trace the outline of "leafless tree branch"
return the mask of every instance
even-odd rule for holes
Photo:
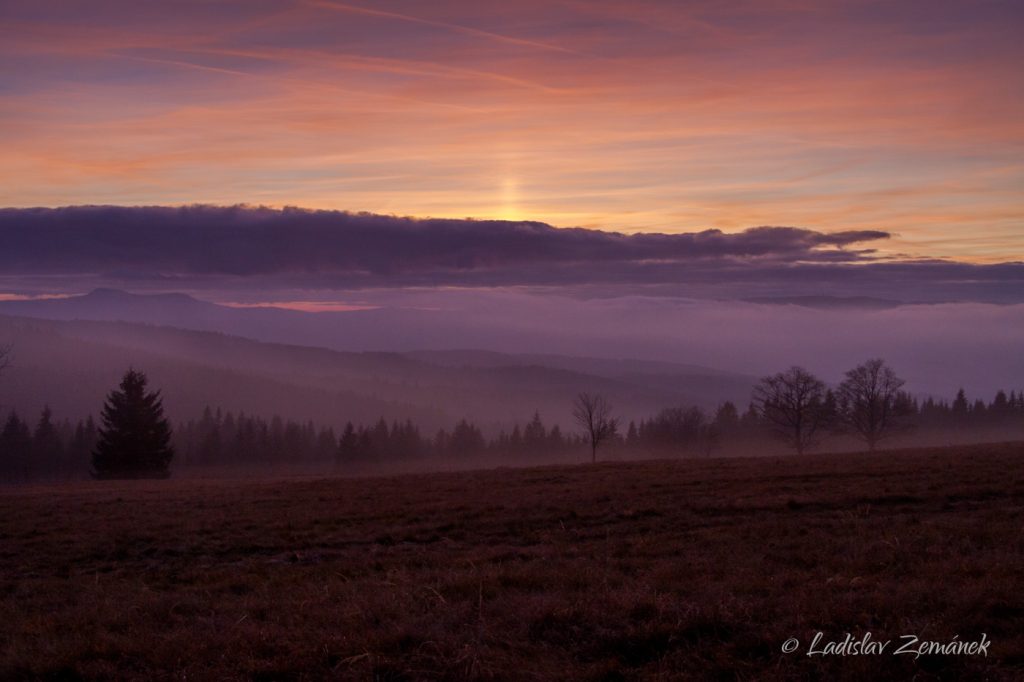
[[[600,443],[614,435],[618,425],[618,420],[612,416],[612,409],[611,405],[604,396],[598,394],[580,393],[574,402],[573,413],[574,418],[584,431],[590,442],[592,454],[592,462],[596,462],[596,451]]]

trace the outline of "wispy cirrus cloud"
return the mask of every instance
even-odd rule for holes
[[[0,71],[0,139],[6,154],[0,173],[0,205],[252,203],[359,209],[388,213],[534,220],[631,232],[698,232],[710,226],[730,233],[751,225],[826,225],[833,231],[891,231],[879,250],[984,263],[1014,260],[1022,253],[1019,189],[1024,178],[1024,99],[1021,88],[1020,5],[1000,2],[831,2],[743,3],[598,0],[594,2],[384,0],[372,3],[298,2],[145,3],[105,0],[87,6],[40,0],[10,0],[0,23],[0,61],[18,66]]]

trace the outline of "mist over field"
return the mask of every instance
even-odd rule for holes
[[[1019,438],[1024,388],[1024,264],[884,257],[876,247],[894,236],[885,230],[826,231],[780,226],[665,233],[624,233],[523,221],[418,218],[293,208],[194,205],[182,207],[89,206],[0,210],[7,247],[0,256],[0,281],[12,289],[0,295],[0,333],[6,372],[0,378],[0,405],[7,413],[8,479],[84,476],[103,431],[96,423],[126,370],[139,371],[160,393],[169,449],[180,476],[227,470],[249,474],[382,472],[534,464],[613,458],[740,456],[875,449],[877,442],[904,447]],[[850,381],[873,362],[876,368],[857,393]]]
[[[976,396],[1014,388],[1024,375],[1024,355],[1014,351],[1024,346],[1024,304],[956,303],[908,304],[869,298],[790,297],[764,302],[695,299],[660,296],[587,296],[555,291],[487,290],[437,290],[336,292],[333,303],[365,308],[340,312],[315,312],[282,308],[217,306],[185,296],[129,295],[106,289],[74,298],[0,302],[0,314],[70,320],[81,319],[135,322],[226,333],[269,342],[352,351],[486,350],[517,354],[656,360],[757,377],[798,363],[836,383],[847,369],[868,357],[883,356],[898,369],[915,395],[949,396],[961,387]],[[724,397],[717,392],[706,399],[690,396],[697,403],[710,404]],[[733,392],[730,399],[745,399]]]
[[[607,458],[775,456],[789,452],[787,429],[769,422],[768,404],[756,396],[765,379],[798,365],[822,381],[822,391],[837,392],[851,369],[878,356],[897,371],[903,393],[915,406],[886,436],[888,445],[904,447],[1024,438],[1018,395],[1024,395],[1024,305],[971,302],[910,304],[868,297],[797,296],[754,300],[713,300],[651,295],[612,295],[570,290],[432,288],[332,292],[332,301],[214,302],[179,293],[141,293],[101,288],[85,294],[0,300],[0,335],[10,343],[9,364],[0,383],[0,408],[30,421],[45,408],[52,411],[62,441],[79,440],[77,464],[37,456],[32,475],[9,472],[9,481],[84,475],[94,435],[76,435],[98,412],[127,367],[141,368],[161,394],[177,451],[177,476],[392,472],[552,463],[585,460],[587,432],[575,414],[579,396],[590,393],[608,402],[616,426],[601,451]],[[837,416],[807,441],[814,452],[856,451],[865,445]],[[355,453],[343,446],[346,428],[365,443]],[[242,443],[249,427],[262,434],[259,443]],[[456,446],[448,441],[464,424],[469,425]]]
[[[386,379],[393,388],[360,386],[336,376],[314,380],[321,399],[289,400],[268,384],[235,390],[239,406],[225,390],[181,390],[176,415],[194,418],[204,400],[225,408],[297,414],[338,426],[350,420],[417,418],[433,429],[439,420],[465,418],[506,425],[526,421],[536,410],[567,429],[573,395],[586,390],[611,391],[625,423],[661,407],[696,406],[711,412],[727,400],[744,409],[756,379],[799,364],[836,386],[846,371],[869,358],[882,357],[898,370],[911,396],[949,400],[961,387],[974,398],[1017,389],[1024,373],[1024,263],[975,264],[946,260],[881,257],[875,246],[893,237],[881,230],[823,231],[789,227],[757,227],[734,233],[712,230],[682,233],[628,234],[581,228],[563,229],[537,222],[423,219],[334,211],[198,205],[178,208],[97,206],[0,210],[7,247],[0,256],[0,281],[11,289],[0,297],[0,315],[16,317],[117,322],[220,333],[263,342],[358,353],[458,352],[445,356],[405,357],[407,377]],[[112,329],[101,342],[131,347],[140,364],[153,364],[153,353],[208,370],[302,384],[280,352],[271,360],[213,354],[192,336],[152,331],[144,339],[126,328],[124,340]],[[415,377],[424,360],[434,375],[475,372],[473,392],[460,392]],[[10,402],[34,411],[45,400],[27,379],[19,379],[19,398]],[[85,350],[60,355],[80,373],[99,369]],[[595,372],[594,360],[623,361],[619,369],[607,364]],[[690,366],[657,369],[644,361]],[[68,417],[87,414],[79,402]],[[533,367],[537,378],[513,367]]]
[[[687,456],[786,452],[771,430],[755,393],[762,379],[799,365],[835,392],[851,369],[874,357],[894,367],[908,401],[950,409],[955,398],[993,408],[992,419],[973,407],[970,433],[937,429],[943,418],[917,416],[892,434],[902,446],[1017,437],[1016,422],[997,403],[1003,395],[1012,414],[1024,378],[1024,287],[1019,263],[980,266],[929,261],[890,262],[855,244],[889,238],[874,232],[829,233],[768,226],[731,235],[712,230],[692,234],[630,235],[504,221],[420,220],[338,212],[197,206],[179,209],[98,207],[0,211],[11,246],[0,259],[0,275],[22,288],[0,297],[0,331],[11,348],[0,391],[0,406],[31,417],[47,407],[62,425],[64,439],[98,412],[125,367],[141,368],[161,390],[168,416],[176,422],[181,470],[203,463],[249,471],[264,466],[343,466],[342,432],[352,426],[377,470],[565,461],[584,457],[586,433],[573,412],[579,395],[597,395],[610,406],[610,457]],[[241,414],[268,433],[259,456],[231,441]],[[818,450],[856,450],[859,442],[835,423],[812,440]],[[277,442],[294,423],[319,440],[291,456]],[[556,443],[520,447],[517,435],[538,419],[534,435],[554,429]],[[468,425],[458,456],[446,454],[448,437],[462,422]],[[397,427],[407,423],[423,442],[415,446]]]

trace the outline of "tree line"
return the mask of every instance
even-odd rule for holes
[[[171,427],[165,418],[159,391],[147,391],[147,377],[142,373],[129,368],[117,389],[109,393],[101,412],[101,426],[97,427],[91,416],[71,430],[70,423],[66,421],[60,426],[55,425],[49,407],[45,406],[33,431],[13,410],[9,415],[0,434],[0,474],[5,480],[26,482],[40,478],[73,478],[84,470],[95,479],[166,478],[170,473],[169,465],[174,456]]]
[[[1001,431],[1024,437],[1024,391],[998,391],[991,400],[969,400],[962,389],[951,400],[917,399],[903,389],[904,383],[882,360],[871,360],[847,372],[842,383],[832,388],[800,366],[761,379],[754,388],[751,401],[742,413],[733,402],[724,402],[710,414],[694,406],[668,407],[649,417],[623,424],[604,395],[580,393],[572,404],[575,430],[566,432],[557,424],[547,424],[537,412],[528,422],[487,437],[483,428],[464,418],[449,428],[426,434],[409,420],[346,425],[340,430],[312,423],[206,408],[200,418],[178,423],[173,429],[164,417],[159,392],[147,390],[145,375],[130,369],[117,389],[109,394],[99,420],[57,421],[48,406],[31,424],[12,411],[0,431],[0,480],[13,482],[61,478],[127,478],[168,476],[171,461],[185,467],[310,464],[342,471],[393,463],[423,461],[524,463],[597,457],[598,449],[614,457],[711,455],[730,448],[754,447],[771,435],[797,453],[805,453],[836,436],[857,437],[871,450],[891,437],[914,430],[934,434],[964,434]]]
[[[916,430],[935,432],[997,430],[1008,429],[1019,437],[1024,429],[1024,392],[999,390],[989,404],[980,399],[969,402],[962,387],[951,402],[937,401],[932,398],[920,402],[904,389],[905,382],[882,359],[872,359],[846,372],[841,384],[833,388],[803,368],[796,365],[784,372],[762,378],[754,388],[751,410],[772,433],[799,454],[820,445],[824,439],[839,435],[852,436],[860,440],[873,452],[882,442],[900,434]]]
[[[428,460],[465,461],[489,456],[509,460],[542,459],[579,450],[583,441],[580,435],[563,433],[558,425],[547,426],[538,413],[524,426],[517,425],[488,440],[478,425],[466,419],[459,420],[450,428],[426,434],[409,420],[389,422],[382,418],[370,425],[357,425],[349,422],[337,433],[334,428],[319,426],[310,421],[298,422],[276,416],[269,419],[207,407],[200,419],[181,423],[175,430],[175,442],[183,464],[196,466],[267,465],[330,463],[340,470],[353,466]]]

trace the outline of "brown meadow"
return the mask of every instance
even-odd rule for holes
[[[674,460],[358,478],[225,481],[88,482],[0,491],[0,676],[5,679],[629,679],[1022,679],[1024,663],[1024,443],[855,454],[773,458]],[[990,638],[989,656],[806,656],[806,645],[818,630],[833,641],[870,632],[876,641],[912,634],[931,640]],[[797,653],[783,654],[780,646],[793,636],[802,642]]]

